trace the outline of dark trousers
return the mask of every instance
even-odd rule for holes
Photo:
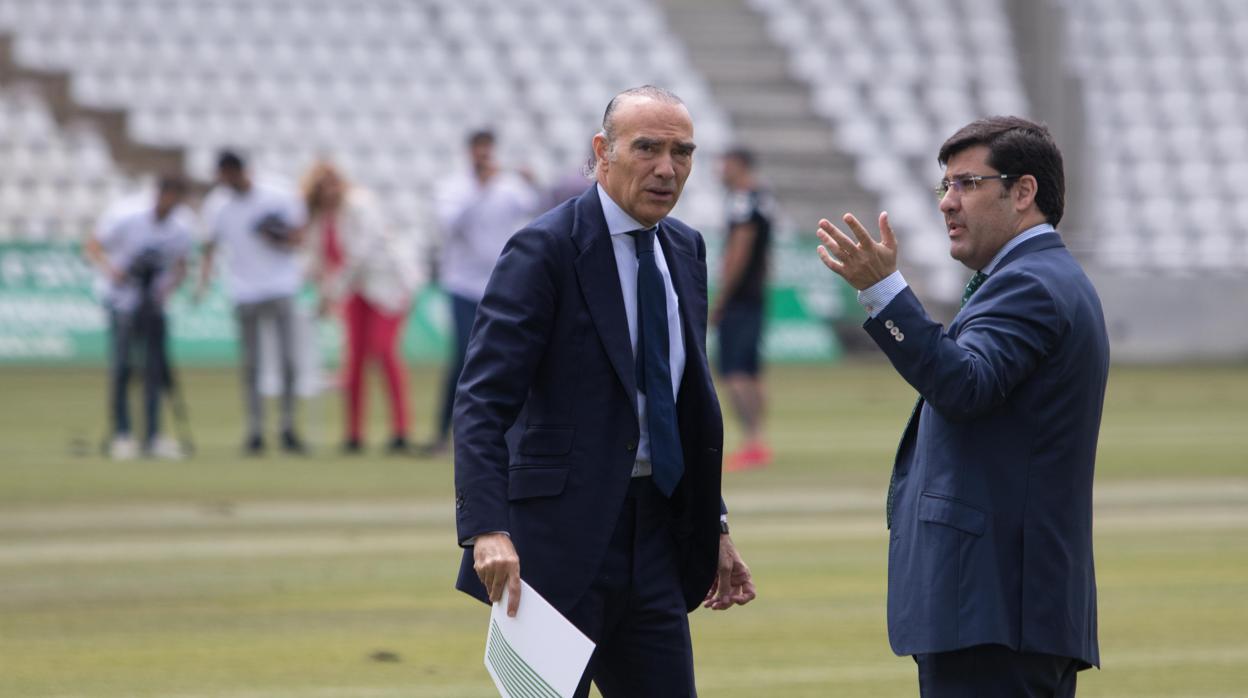
[[[916,655],[921,698],[1073,698],[1075,694],[1077,673],[1080,663],[1074,659],[1044,654],[1017,652],[1000,645],[980,645],[955,651]]]
[[[633,698],[643,696],[678,698],[696,696],[688,619],[679,579],[669,501],[657,490],[650,477],[634,478],[600,571],[586,595],[567,616],[597,645],[575,697],[587,697],[591,679],[605,698]]]
[[[164,384],[165,360],[165,319],[162,312],[147,313],[111,311],[110,316],[111,343],[110,350],[110,399],[114,435],[130,435],[131,427],[127,390],[132,368],[132,359],[138,354],[143,378],[144,412],[145,422],[144,445],[149,445],[159,432],[160,393]]]
[[[454,352],[449,363],[445,379],[439,425],[435,441],[444,441],[449,437],[456,389],[464,364],[469,337],[475,317],[478,301],[452,293],[448,295],[450,301],[455,334]]]

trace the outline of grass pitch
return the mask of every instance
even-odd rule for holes
[[[491,696],[493,687],[481,664],[487,609],[452,590],[456,564],[450,460],[337,455],[340,417],[335,395],[304,408],[305,429],[318,447],[310,458],[240,459],[241,404],[232,370],[187,371],[184,377],[199,452],[188,461],[112,463],[93,454],[103,428],[103,371],[4,369],[0,385],[0,697],[367,698]],[[700,692],[705,696],[916,696],[914,663],[889,652],[884,620],[886,538],[882,510],[891,456],[914,396],[884,363],[852,363],[836,367],[782,367],[771,371],[771,434],[778,461],[767,471],[726,475],[725,488],[738,544],[755,573],[761,595],[753,605],[724,613],[698,612],[692,616]],[[1098,462],[1096,532],[1103,670],[1080,674],[1080,696],[1211,698],[1248,695],[1248,367],[1138,368],[1115,367],[1111,377]],[[410,389],[424,435],[439,378],[433,370],[417,370]],[[384,442],[384,413],[373,384],[372,442]]]

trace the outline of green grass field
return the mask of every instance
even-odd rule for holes
[[[318,447],[312,458],[237,458],[241,421],[235,376],[224,369],[185,373],[199,453],[190,461],[113,463],[86,452],[103,431],[103,375],[95,370],[6,369],[0,373],[0,696],[225,698],[367,698],[491,696],[494,689],[482,665],[487,610],[451,589],[459,554],[454,544],[451,461],[338,456],[338,404],[333,395],[305,408],[306,428]],[[754,570],[761,597],[752,605],[724,613],[696,612],[692,622],[702,696],[917,696],[914,665],[888,651],[884,622],[886,538],[882,511],[890,459],[914,394],[882,363],[853,363],[834,368],[786,367],[773,370],[771,427],[778,462],[770,470],[725,476],[737,544]],[[1097,552],[1103,670],[1082,673],[1079,695],[1123,698],[1248,696],[1248,367],[1118,368],[1112,373],[1098,462]],[[437,373],[420,369],[411,383],[421,436],[427,433]],[[374,399],[372,437],[381,443],[384,412]]]

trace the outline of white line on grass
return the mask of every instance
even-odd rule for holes
[[[57,505],[0,512],[0,532],[32,532],[45,533],[113,529],[158,529],[176,527],[225,528],[243,526],[273,526],[332,524],[443,524],[453,521],[453,503],[447,500],[426,498],[407,500],[267,501],[129,504],[119,505]],[[1095,495],[1098,512],[1143,505],[1248,505],[1248,478],[1207,480],[1165,480],[1142,482],[1116,482],[1097,486]],[[732,511],[739,514],[872,512],[882,509],[883,491],[864,488],[788,488],[757,491],[736,491],[730,481],[725,495]]]

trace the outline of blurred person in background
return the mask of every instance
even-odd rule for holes
[[[1094,464],[1109,365],[1109,343],[1099,295],[1056,231],[1065,206],[1062,156],[1046,127],[1017,117],[993,117],[968,124],[943,143],[937,160],[946,170],[938,189],[953,258],[975,272],[963,293],[963,306],[946,329],[930,318],[897,268],[898,243],[884,213],[879,214],[880,243],[850,213],[842,217],[853,239],[826,220],[819,221],[820,258],[855,288],[869,317],[863,326],[900,374],[919,394],[895,457],[886,505],[886,522],[891,532],[888,569],[888,632],[894,652],[915,657],[922,697],[1000,696],[1066,698],[1075,695],[1077,671],[1099,664],[1096,591],[1092,544]]]
[[[551,209],[569,199],[579,197],[592,179],[592,173],[587,170],[586,163],[593,160],[592,150],[585,153],[585,158],[573,167],[569,167],[565,170],[546,189],[544,200],[540,207],[542,211]]]
[[[234,306],[239,331],[241,355],[240,368],[247,418],[243,450],[248,455],[261,455],[265,450],[262,397],[260,390],[260,335],[262,325],[271,325],[276,333],[281,377],[281,448],[291,454],[304,454],[307,448],[296,430],[295,298],[303,283],[303,270],[296,255],[305,218],[304,205],[292,191],[254,182],[239,154],[227,151],[218,156],[217,185],[205,200],[203,211],[209,235],[204,247],[197,297],[202,297],[212,276],[217,247],[223,247],[226,290]]]
[[[725,460],[725,470],[736,471],[766,467],[773,457],[763,435],[766,400],[765,387],[762,380],[761,351],[774,204],[770,193],[760,186],[755,173],[753,152],[743,148],[733,148],[724,154],[721,165],[722,181],[727,190],[727,230],[718,292],[710,316],[712,324],[718,327],[718,367],[741,427],[744,445]]]
[[[107,213],[85,243],[85,255],[100,273],[99,288],[109,315],[110,341],[109,395],[112,420],[112,436],[108,455],[117,460],[133,459],[139,452],[155,458],[178,459],[184,455],[177,442],[160,434],[160,393],[171,384],[167,341],[166,302],[185,278],[189,253],[193,246],[193,221],[188,210],[180,208],[189,187],[182,178],[166,177],[160,179],[154,201],[145,200],[136,207],[128,202]],[[142,359],[145,431],[141,446],[132,438],[127,391],[135,349]]]
[[[471,170],[444,183],[437,193],[436,212],[441,229],[442,245],[439,263],[440,285],[448,295],[455,332],[453,355],[447,369],[436,435],[422,451],[429,456],[447,452],[455,391],[463,365],[469,335],[476,312],[495,263],[508,238],[539,211],[543,195],[535,185],[533,175],[526,170],[508,171],[501,169],[496,159],[496,138],[490,129],[471,132],[467,141]]]
[[[420,278],[415,242],[387,223],[373,194],[349,183],[331,163],[323,162],[314,165],[304,177],[302,190],[309,219],[304,233],[304,248],[311,256],[311,275],[319,290],[321,315],[341,311],[345,340],[344,368],[346,423],[343,451],[350,454],[362,453],[365,409],[364,366],[369,359],[377,359],[384,375],[390,408],[391,430],[388,452],[405,453],[409,448],[409,411],[406,370],[399,349],[402,328]]]
[[[482,601],[506,601],[509,615],[519,610],[522,578],[597,644],[575,695],[588,697],[591,679],[606,698],[696,695],[688,614],[700,605],[722,611],[756,598],[751,574],[732,543],[721,493],[722,420],[705,353],[707,302],[705,244],[699,232],[670,216],[694,163],[692,117],[677,95],[650,85],[617,94],[604,113],[602,132],[593,137],[596,184],[537,219],[508,240],[480,304],[455,406],[455,476],[458,541],[465,548],[456,587]]]

